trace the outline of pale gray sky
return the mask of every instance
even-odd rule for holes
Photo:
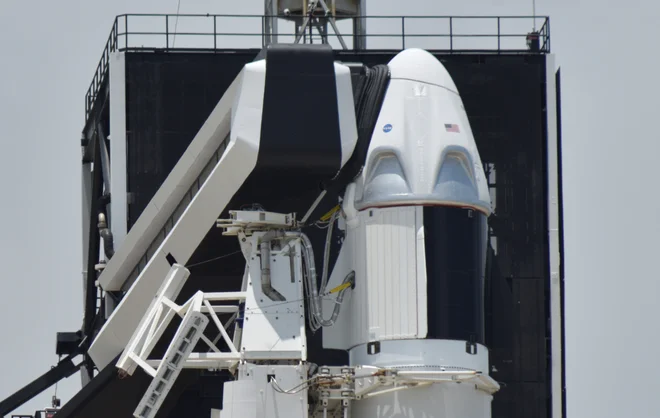
[[[653,350],[660,341],[656,309],[660,286],[656,266],[660,199],[643,195],[655,193],[660,143],[656,127],[658,93],[656,44],[659,7],[653,1],[537,0],[537,13],[551,15],[552,47],[562,69],[566,262],[568,412],[573,417],[652,416],[657,410],[657,392],[660,387],[655,378],[660,359]],[[3,197],[0,209],[0,258],[2,289],[0,297],[0,400],[54,365],[55,332],[79,329],[81,322],[80,133],[83,122],[83,100],[115,15],[123,13],[175,13],[178,0],[1,0],[0,5],[0,136],[4,148],[0,155],[0,189]],[[373,15],[531,15],[531,0],[410,1],[370,0],[366,9]],[[262,13],[263,0],[181,0],[181,13]],[[65,402],[80,388],[78,375],[60,383],[59,394]],[[52,388],[20,411],[29,412],[49,404]]]

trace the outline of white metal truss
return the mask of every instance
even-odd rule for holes
[[[305,359],[304,340],[304,314],[301,303],[303,297],[302,282],[300,275],[301,265],[299,244],[294,245],[297,250],[271,252],[270,240],[279,236],[284,237],[283,229],[291,228],[296,225],[295,215],[255,211],[231,211],[231,220],[219,220],[218,225],[226,230],[225,235],[237,235],[246,258],[249,262],[241,292],[197,293],[181,306],[175,302],[190,272],[182,265],[173,264],[116,365],[122,374],[131,376],[138,367],[154,378],[134,413],[135,418],[151,418],[155,415],[183,368],[226,369],[234,371],[240,362],[255,355],[266,358]],[[281,258],[286,258],[287,262],[281,261],[274,266],[273,275],[287,279],[274,282],[295,307],[273,306],[265,297],[274,292],[262,294],[264,286],[251,286],[251,279],[258,283],[266,279],[270,283],[270,266],[271,256],[274,263]],[[233,340],[226,330],[239,313],[239,304],[255,311],[250,322],[252,334],[235,333]],[[170,342],[163,358],[150,358],[151,353],[176,314],[183,318],[174,337]],[[220,332],[213,342],[203,333],[210,320]],[[250,344],[249,335],[263,337],[265,332],[271,339],[267,339],[267,351],[258,343]],[[228,322],[223,324],[218,316],[218,314],[234,314]],[[203,353],[196,349],[200,340],[204,342],[207,350]],[[227,348],[222,351],[217,343],[221,339],[225,342]],[[237,350],[237,346],[247,345],[248,349]],[[253,253],[253,249],[261,249],[258,254]],[[281,336],[286,330],[287,339]],[[263,265],[260,259],[266,260]]]
[[[229,369],[235,366],[241,359],[241,355],[226,330],[231,323],[223,324],[218,317],[217,313],[226,314],[237,313],[239,309],[238,305],[228,305],[227,302],[241,302],[245,300],[246,292],[230,292],[204,293],[199,291],[183,305],[178,305],[171,299],[163,295],[157,297],[157,302],[147,313],[146,320],[135,333],[131,342],[118,361],[117,366],[120,370],[128,374],[132,374],[138,365],[152,376],[156,376],[159,369],[163,367],[165,358],[161,359],[148,359],[155,345],[175,315],[179,315],[183,319],[175,337],[170,344],[170,348],[179,346],[182,341],[179,337],[184,338],[191,325],[186,322],[189,318],[200,319],[201,323],[193,324],[202,331],[198,336],[208,347],[212,352],[194,352],[194,343],[188,352],[179,350],[184,356],[176,365],[180,368]],[[212,341],[202,333],[210,318],[218,329],[221,337],[230,351],[222,351],[217,345],[218,339]]]
[[[190,272],[184,267],[175,263],[170,270],[164,284],[158,292],[119,360],[117,366],[122,375],[132,375],[138,366],[154,378],[134,413],[134,417],[147,418],[154,417],[182,369],[187,368],[218,369],[231,369],[239,363],[241,355],[226,331],[231,321],[223,325],[217,314],[237,314],[240,307],[235,303],[245,301],[246,292],[197,293],[181,306],[174,302]],[[179,315],[182,320],[162,359],[149,359],[150,354],[175,315]],[[219,330],[219,337],[212,342],[203,332],[211,320]],[[200,340],[206,344],[207,352],[195,351]],[[221,337],[229,350],[221,350],[217,343]]]

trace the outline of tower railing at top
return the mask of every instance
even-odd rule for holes
[[[339,36],[350,46],[355,36],[364,36],[369,44],[366,51],[400,50],[409,47],[418,47],[434,51],[453,53],[487,52],[492,53],[550,53],[550,33],[549,18],[544,16],[364,16],[339,20],[337,24],[341,33],[326,33],[325,38],[311,30],[302,39],[306,43],[326,42],[339,50]],[[263,48],[266,41],[266,20],[274,16],[252,15],[225,15],[197,14],[181,15],[159,14],[124,14],[116,17],[106,44],[85,98],[85,117],[89,118],[100,90],[107,80],[110,54],[115,51],[215,51],[235,49]],[[369,32],[366,36],[352,34],[352,19],[362,19]],[[289,31],[274,34],[279,43],[292,43],[295,39],[295,28],[291,27]],[[304,17],[289,15],[280,19],[293,20]],[[280,23],[279,28],[287,26]]]

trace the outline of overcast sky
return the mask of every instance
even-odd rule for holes
[[[660,200],[655,195],[660,144],[657,131],[658,61],[655,57],[659,8],[654,1],[538,0],[537,13],[551,15],[553,52],[562,68],[565,198],[568,405],[570,417],[654,416],[657,406],[659,356],[653,351],[659,342],[657,299],[660,289],[657,270]],[[3,147],[0,157],[0,259],[2,288],[0,303],[0,400],[55,365],[55,332],[79,329],[82,317],[80,195],[80,133],[84,120],[84,98],[115,15],[125,13],[176,13],[177,0],[0,0],[0,137]],[[531,0],[410,1],[373,0],[366,6],[370,15],[529,15],[532,9]],[[181,0],[181,13],[262,13],[262,0]],[[58,395],[66,402],[80,387],[78,375],[60,383]],[[20,410],[30,413],[49,404],[52,388]]]

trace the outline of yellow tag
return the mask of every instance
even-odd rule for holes
[[[330,290],[329,294],[331,294],[339,292],[351,286],[351,283],[349,282],[347,283],[345,283],[336,287],[331,290]]]
[[[340,207],[341,206],[337,205],[319,219],[322,221],[326,221],[330,219],[332,215],[340,209]]]

